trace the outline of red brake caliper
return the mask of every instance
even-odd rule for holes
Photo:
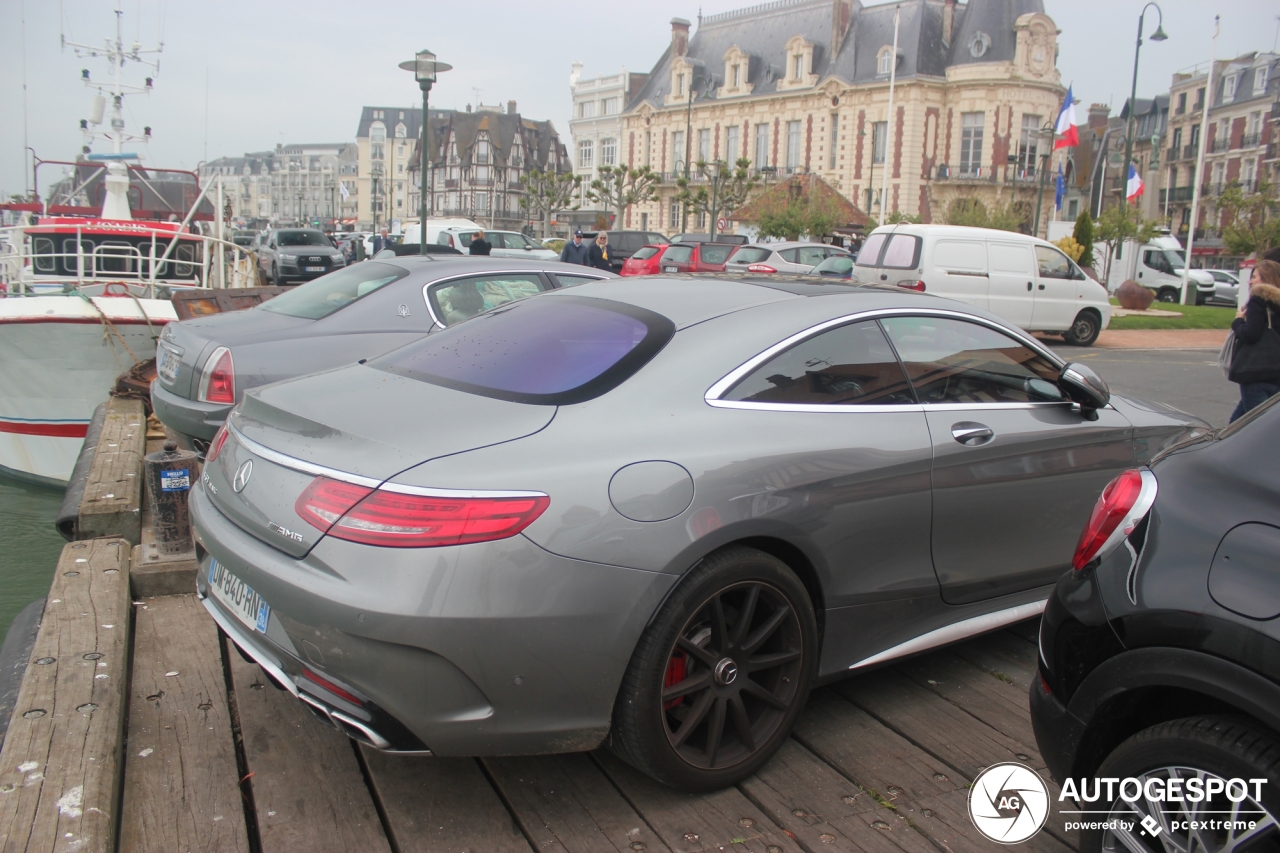
[[[687,667],[687,659],[684,652],[676,652],[669,660],[664,679],[664,689],[675,685],[686,679]],[[669,710],[679,705],[684,701],[684,697],[679,697],[664,703],[664,710]]]

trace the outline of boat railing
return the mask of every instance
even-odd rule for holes
[[[226,289],[258,286],[257,254],[226,239],[137,223],[118,229],[97,224],[46,224],[0,228],[0,297],[51,294],[101,286],[109,293],[114,285],[123,285],[125,291],[154,298],[159,288],[174,289],[199,288]]]

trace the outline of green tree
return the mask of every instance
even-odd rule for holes
[[[577,209],[581,206],[575,202],[582,181],[581,177],[568,172],[545,171],[534,168],[519,180],[525,193],[519,199],[520,206],[528,212],[530,217],[538,220],[540,227],[540,236],[546,237],[551,214],[558,210]]]
[[[704,161],[697,161],[695,167],[710,183],[699,184],[696,189],[691,189],[689,181],[681,176],[677,181],[680,191],[674,199],[697,213],[708,215],[714,230],[714,224],[722,215],[727,218],[744,204],[760,183],[759,177],[750,173],[751,160],[740,157],[731,169],[721,160],[710,164]]]
[[[757,214],[756,223],[760,236],[796,240],[806,235],[813,239],[828,233],[843,220],[838,202],[831,198],[811,194],[807,197],[791,196],[784,205],[776,205]]]
[[[913,215],[907,214],[899,210],[894,210],[886,218],[885,224],[889,225],[902,223],[913,224],[921,224],[923,221],[921,215]],[[879,226],[880,223],[873,217],[869,217],[866,229],[868,232]]]
[[[1022,231],[1025,226],[1027,217],[1024,205],[1014,202],[1003,204],[997,203],[990,208],[980,200],[975,198],[960,198],[952,201],[947,207],[945,217],[947,224],[986,228],[1016,232]]]
[[[1222,238],[1225,246],[1231,253],[1243,255],[1254,253],[1261,255],[1270,249],[1280,245],[1280,219],[1277,215],[1277,198],[1275,186],[1263,180],[1259,180],[1256,191],[1247,195],[1239,181],[1232,181],[1223,190],[1219,200],[1219,210],[1225,214]]]
[[[1096,222],[1093,236],[1096,245],[1102,244],[1106,249],[1104,267],[1100,281],[1104,283],[1109,281],[1112,262],[1116,251],[1124,242],[1131,241],[1142,244],[1154,238],[1158,232],[1156,223],[1142,219],[1135,206],[1128,204],[1123,204],[1105,208]]]
[[[641,204],[654,199],[661,176],[646,166],[631,168],[624,164],[616,166],[600,166],[597,171],[599,176],[591,182],[586,194],[588,199],[594,203],[607,205],[615,214],[615,226],[623,222],[626,209],[635,204]]]
[[[1081,211],[1076,221],[1073,233],[1074,240],[1084,248],[1078,263],[1083,267],[1093,267],[1094,263],[1093,245],[1094,241],[1094,228],[1093,221],[1087,209]]]

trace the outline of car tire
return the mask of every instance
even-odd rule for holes
[[[1064,342],[1077,346],[1091,346],[1097,339],[1101,330],[1101,320],[1097,313],[1089,309],[1085,309],[1078,313],[1071,327],[1063,333]]]
[[[277,266],[273,264],[271,282],[275,286],[282,286],[285,282],[281,277]]]
[[[1171,287],[1160,288],[1156,296],[1156,301],[1167,303],[1177,303],[1181,301],[1179,291]]]
[[[1124,741],[1108,756],[1094,775],[1098,779],[1137,779],[1145,790],[1148,777],[1170,778],[1176,770],[1183,779],[1191,775],[1216,776],[1224,780],[1265,779],[1260,802],[1253,799],[1257,789],[1249,784],[1243,806],[1256,805],[1271,817],[1270,839],[1256,838],[1251,849],[1274,849],[1280,842],[1280,828],[1274,820],[1280,816],[1280,745],[1272,734],[1246,720],[1227,717],[1197,717],[1170,721],[1148,728]],[[1106,814],[1089,815],[1100,823],[1123,819],[1134,826],[1130,831],[1098,828],[1081,831],[1081,853],[1096,853],[1147,848],[1154,852],[1170,849],[1191,849],[1192,844],[1178,848],[1177,840],[1187,841],[1187,830],[1170,827],[1169,820],[1187,820],[1192,802],[1168,803],[1165,810],[1154,809],[1142,795],[1132,804],[1121,799],[1117,792],[1108,803],[1105,786],[1100,798],[1083,806]],[[1149,814],[1160,824],[1154,837],[1141,828],[1141,820]],[[1220,819],[1226,816],[1208,814],[1215,806],[1202,802],[1196,805],[1196,815]],[[1218,809],[1231,809],[1236,805],[1220,794]],[[1217,846],[1206,849],[1236,850],[1241,848]],[[1138,846],[1125,845],[1125,835]],[[1225,836],[1218,830],[1217,841],[1225,841]],[[1241,813],[1240,819],[1252,819]],[[1214,836],[1214,829],[1205,834]]]
[[[609,748],[635,768],[670,786],[692,791],[709,791],[732,785],[752,774],[783,744],[806,701],[818,659],[818,635],[814,609],[805,586],[780,559],[745,546],[730,546],[707,557],[694,567],[667,598],[641,638],[625,674],[615,704]]]

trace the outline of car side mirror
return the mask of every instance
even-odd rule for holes
[[[1059,376],[1059,385],[1069,399],[1080,406],[1089,420],[1097,419],[1096,410],[1104,407],[1108,404],[1110,396],[1109,388],[1104,380],[1089,367],[1077,362],[1071,362],[1063,366]]]

